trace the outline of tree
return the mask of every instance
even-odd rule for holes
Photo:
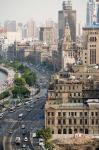
[[[45,142],[45,148],[49,150],[53,150],[53,149],[55,146],[50,142]]]
[[[37,76],[36,78],[36,73],[32,72],[25,72],[23,76],[25,79],[26,83],[30,86],[34,86],[36,84]]]
[[[37,137],[39,138],[43,138],[45,141],[46,143],[52,136],[51,129],[49,128],[44,128],[42,129],[37,131]]]
[[[26,82],[24,78],[19,77],[15,79],[14,82],[16,86],[25,86]]]
[[[9,96],[10,96],[10,95],[9,91],[4,91],[4,92],[0,94],[0,100],[5,98]]]
[[[20,97],[21,99],[22,97],[25,98],[30,96],[30,92],[26,87],[22,86],[14,86],[14,90],[13,88],[12,92],[14,98]]]

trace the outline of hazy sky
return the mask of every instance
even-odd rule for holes
[[[51,18],[57,21],[58,15],[58,10],[61,10],[62,8],[62,1],[64,0],[0,0],[0,22],[4,22],[3,21],[8,19],[11,20],[11,19],[16,20],[21,22],[25,22],[32,18],[38,23],[44,22],[46,19]],[[73,6],[73,8],[77,10],[77,17],[78,21],[84,22],[85,21],[86,9],[86,0],[72,0]]]

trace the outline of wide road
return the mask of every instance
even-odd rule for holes
[[[14,144],[16,136],[22,137],[21,138],[23,142],[22,143],[22,144],[26,144],[27,150],[28,148],[32,149],[32,144],[31,146],[30,142],[24,143],[24,139],[23,139],[21,126],[24,124],[26,128],[27,132],[26,136],[27,136],[29,140],[29,142],[31,137],[30,134],[36,131],[36,130],[41,128],[44,127],[44,105],[46,100],[45,96],[46,98],[47,89],[41,86],[41,89],[39,94],[33,97],[33,98],[29,103],[24,105],[24,104],[18,108],[16,108],[15,112],[11,112],[7,111],[4,113],[4,118],[0,120],[0,150],[8,150],[15,149],[19,148],[14,146],[16,145]],[[44,83],[48,82],[48,79],[46,75],[47,74],[43,75],[42,76],[42,72],[40,72],[37,70],[31,67],[30,68],[38,74],[39,80],[42,79]],[[18,115],[22,113],[23,115],[23,116],[22,120],[19,120]],[[39,96],[39,100],[38,98]],[[10,134],[9,132],[10,130]],[[21,146],[22,148],[22,145]]]

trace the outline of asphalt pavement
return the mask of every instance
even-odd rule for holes
[[[41,88],[40,91],[40,93],[32,98],[32,102],[31,100],[28,104],[23,104],[19,107],[16,107],[14,112],[6,111],[5,110],[4,116],[1,120],[0,118],[0,150],[15,150],[22,149],[23,144],[24,145],[26,146],[26,150],[31,149],[33,149],[33,145],[31,143],[31,138],[30,134],[43,127],[44,127],[44,106],[46,99],[44,98],[47,92],[47,89],[45,88]],[[36,69],[30,68],[37,73],[39,78],[42,78],[42,82],[46,83],[44,82],[48,81],[47,76],[43,76],[43,79],[42,77],[42,73],[36,70]],[[24,142],[24,136],[23,136],[21,127],[24,123],[27,133],[24,135],[28,138],[28,142]],[[20,145],[16,145],[15,143],[15,139],[18,135],[21,139],[21,143]],[[22,112],[23,116],[20,121],[19,116]]]

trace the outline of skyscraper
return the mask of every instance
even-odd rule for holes
[[[96,5],[97,17],[97,23],[99,23],[99,0],[96,0]]]
[[[59,30],[59,40],[63,39],[65,25],[67,21],[69,23],[70,31],[72,41],[75,42],[76,40],[76,10],[74,10],[72,9],[72,5],[71,0],[66,0],[68,1],[63,1],[63,9],[62,10],[58,12],[58,16]]]
[[[4,27],[8,32],[16,32],[16,21],[12,20],[14,21],[8,21],[10,20],[6,21],[5,20]]]
[[[35,21],[32,19],[28,21],[27,25],[28,37],[29,38],[35,38],[35,30],[36,28]]]
[[[95,9],[95,1],[93,0],[88,0],[87,3],[87,11],[86,20],[86,24],[87,26],[91,26],[93,23],[93,17]]]

